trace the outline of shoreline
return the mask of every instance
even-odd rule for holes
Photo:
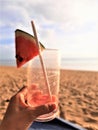
[[[84,72],[91,72],[98,73],[98,70],[92,70],[80,69],[68,69],[64,67],[62,67],[61,66],[60,71],[71,71]],[[18,68],[17,67],[16,65],[10,66],[12,65],[0,65],[0,68],[6,67],[9,68],[15,68],[18,70],[22,68]],[[21,67],[23,68],[25,67]]]

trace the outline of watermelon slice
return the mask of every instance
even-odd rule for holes
[[[36,42],[35,38],[31,35],[21,30],[17,29],[15,32],[15,38],[16,52],[16,62],[18,69],[20,67],[33,58],[39,54],[38,47],[36,43]],[[41,50],[45,49],[45,48],[40,42]]]

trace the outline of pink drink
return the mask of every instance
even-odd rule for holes
[[[35,91],[29,98],[29,102],[28,103],[33,106],[36,107],[34,106],[38,106],[46,104],[52,102],[52,103],[56,103],[56,96],[54,95],[52,95],[52,99],[50,99],[49,95],[45,94],[42,94],[41,91]]]
[[[47,94],[42,94],[44,93],[40,90],[39,89],[37,85],[36,84],[32,84],[28,89],[28,95],[27,96],[28,100],[28,104],[35,107],[36,106],[37,106],[49,103],[49,102],[53,102],[56,103],[57,101],[56,96],[54,95],[52,95],[51,99],[50,96]]]
[[[33,86],[29,87],[29,91],[27,97],[28,95],[27,99],[28,97],[28,104],[32,106],[33,107],[34,107],[46,104],[52,103],[56,104],[56,107],[54,111],[48,114],[41,115],[41,116],[36,119],[36,121],[43,121],[41,122],[46,121],[48,121],[53,119],[56,115],[58,110],[57,105],[58,107],[57,102],[57,97],[54,95],[53,94],[50,99],[50,96],[48,94],[44,94],[42,91],[38,90],[37,86],[35,85],[31,85]]]

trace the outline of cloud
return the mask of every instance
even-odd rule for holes
[[[33,19],[36,25],[39,40],[43,43],[44,43],[46,47],[55,48],[59,48],[62,52],[64,56],[86,56],[93,56],[97,57],[97,55],[96,51],[98,38],[97,39],[98,27],[98,1],[96,0],[81,0],[83,1],[75,0],[60,0],[62,1],[56,0],[46,0],[48,1],[42,0],[35,0],[37,1],[32,0],[28,0],[28,2],[24,2],[24,0],[19,0],[15,1],[9,0],[1,0],[2,4],[0,4],[0,35],[0,41],[1,47],[4,49],[0,49],[0,53],[4,54],[3,51],[12,48],[11,53],[9,53],[9,57],[12,56],[14,48],[14,30],[18,28],[28,32],[29,33],[33,35],[30,21]],[[9,48],[5,47],[10,45],[11,47]],[[87,49],[88,47],[88,51],[86,51]]]
[[[5,44],[0,44],[0,59],[15,59],[15,49],[13,48],[15,48],[14,44],[9,44],[11,45]]]

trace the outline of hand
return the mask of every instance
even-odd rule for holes
[[[23,87],[18,93],[11,98],[9,105],[6,112],[3,120],[0,127],[0,130],[27,130],[35,119],[39,116],[43,114],[46,114],[52,112],[56,107],[56,105],[51,102],[51,105],[50,103],[48,104],[42,105],[35,107],[31,106],[27,104],[27,94],[28,90],[27,87]]]

